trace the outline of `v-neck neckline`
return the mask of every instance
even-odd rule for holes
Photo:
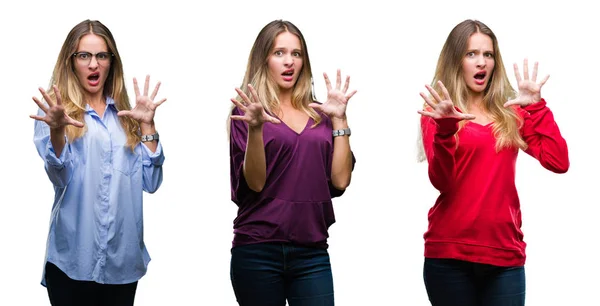
[[[299,132],[296,131],[288,125],[280,118],[277,116],[275,116],[286,128],[298,136],[302,135],[304,132],[308,127],[309,126],[312,119],[310,116],[308,118],[306,123],[301,131]]]

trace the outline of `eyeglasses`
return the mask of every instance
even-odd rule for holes
[[[108,64],[111,60],[114,55],[113,53],[109,52],[99,52],[95,54],[88,52],[77,52],[72,54],[72,55],[76,60],[79,64],[88,65],[93,57],[96,57],[98,64],[103,65]]]

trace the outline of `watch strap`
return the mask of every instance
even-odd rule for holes
[[[340,136],[348,135],[349,137],[351,134],[351,132],[350,128],[344,128],[346,129],[333,130],[332,135],[333,133],[333,137]]]
[[[148,135],[142,135],[141,137],[141,141],[144,142],[149,142],[160,139],[159,138],[159,135],[157,131],[156,133]]]

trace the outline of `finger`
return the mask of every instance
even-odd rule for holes
[[[538,70],[538,63],[537,60],[534,64],[533,70],[532,73],[531,80],[534,82],[536,82]]]
[[[521,83],[522,80],[521,77],[518,66],[515,62],[513,65],[516,81],[517,79],[517,83]]]
[[[30,115],[29,117],[36,120],[43,121],[45,122],[45,117],[43,117],[35,115]]]
[[[260,103],[260,101],[258,95],[256,91],[253,87],[253,86],[249,84],[248,87],[250,92],[252,96],[252,101],[256,103]]]
[[[245,116],[235,115],[233,115],[229,117],[233,120],[238,120],[245,121],[244,118],[245,120]]]
[[[348,101],[357,91],[358,90],[353,90],[350,94],[346,96],[346,101]]]
[[[146,75],[144,87],[144,96],[148,96],[149,86],[150,76],[148,75]]]
[[[311,107],[316,110],[322,112],[323,108],[322,110],[322,105],[318,103],[311,103],[310,102],[309,107]]]
[[[336,78],[336,89],[338,89],[339,90],[341,86],[341,70],[339,69],[337,69]]]
[[[520,104],[518,100],[513,100],[515,99],[511,100],[510,100],[503,104],[505,105],[502,106],[506,107],[509,107],[513,105],[518,105]]]
[[[267,121],[272,123],[277,124],[278,124],[282,122],[280,120],[269,115],[266,115],[266,119]]]
[[[44,99],[50,107],[54,106],[55,104],[51,99],[47,93],[43,88],[39,87],[39,90],[42,95]]]
[[[442,90],[442,92],[446,100],[451,101],[452,101],[452,100],[448,91],[444,84],[440,81],[439,80],[439,84]]]
[[[546,83],[550,76],[548,75],[546,75],[540,82],[539,84],[541,88],[545,83]]]
[[[58,105],[62,105],[62,98],[59,90],[57,86],[55,85],[53,85],[53,89],[55,94],[56,100],[56,104]]]
[[[346,79],[345,84],[343,89],[343,93],[346,93],[349,87],[350,76],[347,76]]]
[[[83,128],[84,126],[85,125],[81,122],[73,119],[69,117],[68,120],[67,124],[72,125],[79,128]]]
[[[135,95],[136,97],[140,96],[140,93],[138,83],[136,78],[135,77],[133,78],[134,88]]]
[[[168,99],[164,98],[159,101],[154,103],[155,109],[162,104]]]
[[[463,120],[472,120],[476,118],[474,115],[470,114],[461,114],[460,118]]]
[[[121,111],[120,111],[116,114],[120,117],[124,116],[129,117],[131,116],[131,111],[129,110],[123,110]]]
[[[324,79],[325,79],[326,87],[328,92],[332,89],[330,80],[329,79],[327,74],[325,73],[323,73]]]
[[[427,105],[428,105],[433,109],[437,108],[436,107],[436,104],[432,102],[430,98],[428,96],[421,92],[420,95],[423,98]]]
[[[152,101],[154,100],[159,90],[161,84],[160,80],[156,85],[153,92],[152,93],[151,97],[150,97]]]
[[[432,86],[426,85],[426,87],[432,96],[438,103],[442,101],[442,100],[436,90],[431,87]]]
[[[529,80],[528,64],[528,60],[529,59],[525,58],[523,64],[524,68],[523,66],[523,72],[524,70],[523,74],[524,74],[523,76],[524,80]]]
[[[244,105],[240,102],[235,99],[232,98],[231,101],[232,102],[241,110],[245,112],[246,112],[247,109],[245,105]]]
[[[46,105],[45,105],[35,97],[32,97],[32,98],[34,101],[43,112],[46,113],[48,112],[48,109]]]
[[[235,89],[238,94],[243,100],[246,106],[247,105],[251,103],[251,102],[247,95],[246,95],[241,89],[237,88]]]
[[[422,110],[418,110],[417,112],[422,115],[425,116],[433,118],[434,118],[438,117],[434,113]]]

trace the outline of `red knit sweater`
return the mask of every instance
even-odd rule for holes
[[[467,122],[458,134],[458,147],[455,135],[458,129],[458,119],[433,119],[424,115],[421,120],[424,146],[429,166],[429,177],[434,187],[440,191],[440,195],[428,215],[429,222],[428,231],[424,234],[425,244],[425,257],[434,258],[448,258],[500,266],[524,266],[526,245],[521,228],[521,217],[520,204],[515,184],[515,170],[518,148],[506,148],[496,153],[495,138],[492,133],[492,124],[483,126],[473,122]],[[543,98],[540,102],[523,107],[514,108],[524,120],[520,132],[528,147],[525,152],[537,159],[544,168],[556,173],[564,173],[569,169],[568,149],[550,110]]]

